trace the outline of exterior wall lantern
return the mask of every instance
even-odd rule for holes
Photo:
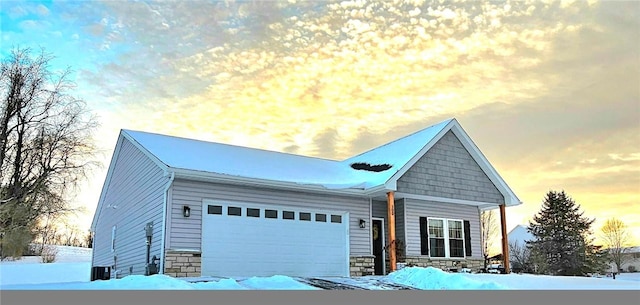
[[[359,219],[359,227],[361,228],[365,228],[366,223],[364,219]]]
[[[183,216],[186,217],[190,217],[190,207],[185,205],[184,207],[183,205]]]

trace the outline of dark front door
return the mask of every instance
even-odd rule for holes
[[[384,248],[383,241],[383,232],[384,232],[381,220],[377,220],[373,219],[372,222],[372,233],[373,253],[374,257],[375,255],[374,262],[374,275],[384,275],[383,269],[384,257],[383,246]]]

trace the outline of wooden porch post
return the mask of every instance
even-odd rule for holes
[[[500,211],[501,226],[502,236],[502,246],[503,266],[506,274],[509,274],[510,272],[509,256],[508,239],[506,225],[506,221],[505,204],[501,204],[499,207]]]
[[[390,271],[392,272],[397,269],[396,262],[395,226],[395,217],[394,192],[387,192],[387,205],[388,209],[387,213],[388,223],[388,231],[389,249]]]

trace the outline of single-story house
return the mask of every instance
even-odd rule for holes
[[[455,119],[450,119],[345,160],[331,160],[196,140],[131,130],[121,130],[108,170],[91,228],[94,235],[92,265],[100,277],[117,278],[132,274],[148,274],[159,273],[177,277],[208,276],[266,276],[278,274],[293,276],[356,276],[385,273],[396,270],[399,260],[407,265],[478,269],[483,267],[480,226],[480,212],[487,209],[500,209],[504,241],[505,207],[522,204]]]

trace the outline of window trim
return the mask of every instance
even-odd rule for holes
[[[429,224],[431,220],[439,220],[443,221],[444,239],[445,256],[432,256],[433,250],[431,246],[430,240],[432,239],[431,234],[428,235],[429,251],[428,257],[435,259],[466,259],[466,241],[464,229],[464,220],[462,219],[447,218],[435,217],[427,217],[427,233],[429,228]],[[450,240],[452,240],[449,235],[449,221],[459,222],[461,226],[462,235],[460,239],[456,238],[454,240],[462,240],[462,256],[458,257],[452,257],[451,254],[450,244]]]

